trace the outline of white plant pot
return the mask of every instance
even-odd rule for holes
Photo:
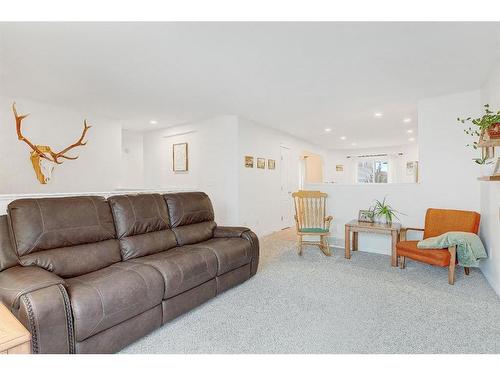
[[[481,176],[489,176],[493,175],[495,168],[495,163],[490,163],[492,164],[486,164],[480,165],[480,170]]]
[[[383,224],[387,224],[387,220],[385,216],[379,216],[381,217],[377,217],[375,221],[377,223]]]

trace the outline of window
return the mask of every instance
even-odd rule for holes
[[[367,160],[359,161],[357,171],[357,183],[388,183],[388,176],[389,166],[387,160],[373,159],[369,159]]]

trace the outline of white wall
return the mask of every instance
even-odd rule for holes
[[[288,220],[282,221],[280,205],[281,193],[281,172],[280,147],[285,145],[289,150],[289,164],[288,191],[297,191],[299,187],[299,172],[302,155],[314,152],[324,158],[326,153],[318,147],[309,143],[243,118],[239,118],[238,146],[239,192],[239,218],[238,222],[242,225],[250,227],[259,235],[268,234],[294,224],[292,220],[293,216],[292,211],[293,207],[292,196],[288,198],[290,214]],[[245,155],[254,156],[255,160],[259,157],[276,160],[276,170],[265,169],[249,168],[244,168],[244,159]]]
[[[124,130],[122,134],[121,161],[121,168],[120,189],[139,189],[144,187],[144,163],[143,150],[144,138],[141,132],[128,131]]]
[[[327,162],[326,181],[329,182],[344,184],[352,184],[356,183],[356,175],[357,161],[364,160],[356,157],[360,155],[387,154],[391,160],[390,183],[405,183],[412,182],[411,178],[406,175],[406,162],[411,161],[418,161],[418,144],[413,144],[385,147],[345,150],[336,150],[327,152]],[[336,171],[336,165],[343,165],[343,171]],[[397,155],[400,153],[404,154],[401,156]]]
[[[153,189],[175,189],[198,190],[206,192],[210,196],[213,203],[217,222],[222,225],[229,225],[238,223],[237,183],[237,137],[238,127],[237,116],[220,116],[214,118],[180,126],[157,130],[144,133],[144,186]],[[188,172],[173,172],[172,159],[172,144],[188,142]]]
[[[480,91],[469,92],[422,100],[418,106],[419,157],[420,161],[420,184],[395,184],[343,185],[331,184],[309,185],[308,188],[323,190],[329,194],[329,212],[335,217],[334,226],[334,242],[341,245],[344,239],[343,225],[357,216],[358,210],[368,208],[375,199],[381,199],[387,196],[388,202],[396,209],[407,215],[400,218],[405,226],[423,227],[425,211],[429,207],[459,209],[480,211],[479,181],[475,178],[480,174],[472,160],[476,153],[464,147],[469,141],[468,137],[456,123],[457,116],[478,115]],[[366,251],[390,254],[390,241],[388,237],[364,234],[360,238],[360,248]]]
[[[54,170],[52,180],[49,184],[43,185],[39,183],[35,176],[30,159],[30,149],[26,144],[17,139],[14,116],[11,108],[13,99],[2,96],[0,100],[0,147],[3,156],[0,160],[0,194],[38,193],[113,190],[119,185],[120,177],[121,141],[121,128],[119,123],[91,113],[83,113],[26,99],[16,98],[18,114],[30,114],[22,123],[23,134],[34,143],[40,145],[48,145],[54,150],[61,150],[77,140],[80,136],[82,131],[84,118],[87,118],[89,123],[93,127],[87,132],[88,145],[71,150],[67,155],[80,156],[77,160],[66,160]]]
[[[488,253],[488,259],[481,264],[481,268],[484,274],[496,292],[500,295],[500,182],[481,182],[481,211],[482,217],[481,232],[481,236],[486,245]],[[500,62],[494,68],[482,89],[481,104],[490,104],[494,110],[500,109]],[[497,154],[500,150],[496,148]]]
[[[284,133],[265,127],[254,122],[237,116],[220,116],[214,118],[189,124],[144,133],[144,187],[152,189],[170,189],[201,190],[209,194],[213,203],[217,222],[221,225],[242,225],[250,227],[259,235],[267,234],[294,224],[289,220],[283,223],[279,204],[281,195],[281,179],[280,146],[286,146],[290,151],[290,166],[289,187],[290,191],[298,190],[300,156],[313,150],[317,152],[318,148]],[[187,142],[189,151],[189,171],[185,173],[173,173],[172,168],[172,144]],[[244,168],[244,158],[247,154],[254,157],[255,168]],[[257,158],[266,158],[266,168],[261,170],[256,167]],[[270,171],[267,167],[267,159],[275,159],[277,168]],[[289,198],[290,218],[293,218],[291,196]]]

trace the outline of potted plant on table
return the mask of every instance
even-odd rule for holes
[[[399,219],[398,214],[402,214],[391,207],[386,201],[386,197],[381,201],[376,199],[372,208],[369,210],[373,212],[375,217],[379,218],[378,222],[392,224],[394,218]]]

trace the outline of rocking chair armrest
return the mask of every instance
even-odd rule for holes
[[[324,219],[325,225],[326,223],[325,227],[326,229],[330,229],[331,221],[334,219],[332,215],[325,217]]]

